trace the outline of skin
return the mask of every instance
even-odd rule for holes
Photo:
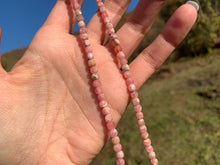
[[[79,38],[71,34],[74,16],[71,12],[69,3],[62,0],[58,0],[45,23],[37,33],[23,57],[13,68],[11,72],[6,73],[0,65],[0,133],[0,165],[50,165],[54,164],[73,165],[88,165],[104,146],[107,139],[107,134],[94,93],[91,87],[91,82],[89,78],[85,55]],[[183,39],[192,27],[197,17],[197,12],[193,6],[186,4],[177,9],[156,39],[130,64],[132,76],[135,81],[135,85],[139,88],[150,76],[161,65],[174,49]],[[118,123],[129,102],[129,98],[125,83],[114,60],[110,45],[103,46],[102,43],[104,39],[102,25],[98,14],[95,14],[88,25],[88,31],[91,44],[93,48],[103,90],[107,100],[112,109],[112,114],[115,122]],[[164,0],[140,0],[138,5],[127,21],[117,33],[121,42],[122,47],[128,58],[149,30],[152,23],[160,9],[164,5]],[[105,4],[110,17],[115,27],[128,6],[130,1],[128,0],[106,0]]]

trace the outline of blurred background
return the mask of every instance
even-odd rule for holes
[[[144,108],[145,118],[155,151],[158,155],[160,163],[166,165],[170,164],[191,165],[220,165],[220,78],[220,4],[219,0],[199,0],[200,8],[197,21],[190,33],[167,60],[163,66],[144,84],[140,91],[140,96]],[[50,0],[46,1],[42,0],[34,1],[23,0],[17,1],[13,0],[0,2],[0,26],[2,29],[2,44],[0,50],[2,54],[2,65],[8,71],[20,59],[34,35],[46,19],[56,0]],[[130,104],[126,112],[118,126],[124,149],[126,158],[127,165],[145,165],[149,163],[141,141],[134,113]],[[175,10],[182,4],[186,2],[185,0],[167,0],[164,7],[156,19],[150,31],[143,40],[139,47],[135,51],[129,61],[131,61],[145,48],[151,43],[161,30],[163,26]],[[94,165],[111,165],[115,164],[115,156],[110,142],[106,146],[91,164]],[[83,12],[87,23],[97,9],[95,1],[85,0],[83,7]],[[119,24],[116,29],[121,27],[138,2],[138,0],[132,0],[128,10]],[[90,10],[86,10],[85,6],[90,6]],[[79,30],[74,27],[74,31]]]

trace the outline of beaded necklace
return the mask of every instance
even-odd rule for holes
[[[106,9],[102,0],[96,0],[97,5],[104,24],[107,32],[113,45],[116,56],[118,61],[119,67],[124,78],[133,104],[136,115],[137,121],[141,135],[142,140],[149,157],[151,165],[158,165],[158,161],[155,153],[151,144],[151,140],[149,139],[149,135],[147,131],[147,128],[145,124],[144,117],[142,111],[142,106],[140,105],[140,101],[138,97],[138,93],[135,86],[134,81],[131,76],[127,59],[126,59],[121,47],[120,42],[115,31],[110,19],[106,11]],[[99,106],[104,117],[109,135],[112,138],[113,148],[116,154],[117,161],[117,165],[125,165],[124,154],[122,150],[122,145],[120,144],[120,140],[117,129],[112,117],[110,107],[109,107],[104,94],[102,91],[101,83],[99,79],[98,70],[96,66],[96,62],[95,62],[92,48],[89,41],[88,36],[87,29],[85,25],[84,18],[82,15],[81,7],[77,0],[72,0],[73,7],[76,17],[80,31],[80,36],[84,44],[85,51],[87,55],[88,61],[88,65],[90,72],[92,80],[92,84],[99,103]]]

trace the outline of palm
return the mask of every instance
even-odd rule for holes
[[[91,88],[89,76],[86,65],[86,58],[83,52],[83,48],[80,44],[79,38],[75,37],[61,29],[48,24],[43,26],[36,35],[29,48],[22,59],[20,60],[9,74],[2,72],[0,81],[1,85],[0,108],[4,110],[0,117],[1,131],[4,137],[0,139],[0,160],[1,164],[81,164],[87,164],[98,154],[105,143],[107,137],[103,123],[103,119],[97,104],[93,89]],[[118,122],[129,101],[125,83],[114,60],[113,55],[108,48],[103,46],[96,40],[97,36],[91,33],[90,38],[98,68],[103,91],[109,104],[112,108],[113,117],[115,122]],[[137,86],[141,85],[143,81],[138,81]],[[185,33],[190,28],[181,30]],[[14,128],[15,130],[9,131]]]

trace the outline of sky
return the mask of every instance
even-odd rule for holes
[[[0,0],[0,27],[2,31],[2,36],[0,49],[0,53],[2,54],[11,50],[28,46],[37,31],[42,25],[56,2],[56,0]],[[95,0],[84,0],[83,9],[82,7],[83,14],[85,18],[85,22],[88,22],[97,9],[96,5]],[[128,11],[133,10],[139,0],[132,0],[128,9]],[[89,10],[87,9],[89,5]]]

